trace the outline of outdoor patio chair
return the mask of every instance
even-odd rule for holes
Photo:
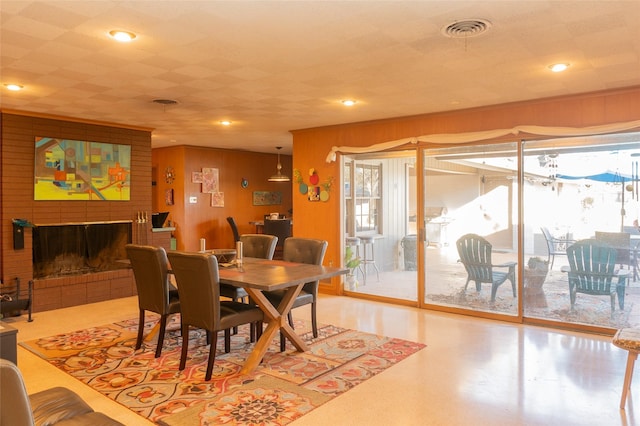
[[[552,236],[548,228],[542,226],[541,229],[546,241],[548,252],[548,257],[547,261],[550,262],[549,271],[552,270],[556,254],[557,255],[562,255],[566,256],[566,249],[568,245],[575,243],[575,240],[558,238]]]
[[[629,271],[625,270],[616,271],[617,252],[615,248],[597,239],[585,239],[577,242],[567,248],[567,255],[569,263],[569,268],[564,267],[563,271],[568,273],[569,292],[572,312],[574,310],[577,293],[592,295],[609,296],[611,301],[611,315],[615,310],[615,297],[617,293],[620,310],[624,309],[625,282]]]
[[[495,301],[496,293],[499,286],[507,280],[511,282],[514,297],[516,297],[515,271],[517,262],[508,262],[494,265],[492,262],[492,245],[484,238],[476,234],[466,234],[459,238],[456,243],[457,248],[461,263],[463,263],[468,275],[464,290],[465,292],[470,281],[474,281],[476,285],[476,289],[479,293],[481,289],[481,283],[488,283],[492,284],[491,293],[491,302]]]

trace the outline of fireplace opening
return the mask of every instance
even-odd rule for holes
[[[132,224],[130,220],[123,222],[104,222],[51,225],[39,225],[33,228],[33,262],[34,278],[44,278],[82,274],[127,268],[126,263],[120,261],[127,259],[125,246],[132,241]]]

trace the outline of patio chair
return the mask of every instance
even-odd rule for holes
[[[550,262],[549,271],[552,270],[556,254],[557,255],[562,255],[566,256],[566,250],[567,246],[576,242],[575,240],[558,238],[552,236],[548,228],[544,227],[540,227],[545,238],[548,250],[548,257],[547,261]]]
[[[624,270],[616,271],[617,250],[608,244],[596,239],[585,239],[577,242],[567,248],[567,255],[570,267],[562,269],[568,276],[571,310],[574,310],[577,293],[592,295],[609,296],[611,301],[611,315],[615,310],[615,297],[617,293],[620,309],[624,310],[624,302],[625,282],[629,271]]]
[[[464,265],[468,275],[464,290],[465,292],[470,281],[474,281],[476,285],[476,289],[479,293],[481,289],[481,283],[488,283],[492,284],[491,293],[491,302],[495,301],[496,293],[499,286],[507,280],[511,282],[514,297],[516,297],[515,271],[517,262],[508,262],[494,265],[492,262],[492,245],[484,238],[476,234],[466,234],[457,240],[456,244],[460,259],[459,261]],[[496,268],[501,268],[505,270],[496,270]]]

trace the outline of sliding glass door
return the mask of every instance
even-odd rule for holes
[[[355,258],[360,260],[352,263],[352,277],[347,278],[344,288],[346,292],[373,298],[382,298],[417,302],[417,231],[416,154],[415,150],[406,151],[343,156],[345,253],[351,256],[345,263]]]
[[[426,264],[424,270],[425,295],[424,304],[454,310],[468,310],[490,315],[509,315],[514,316],[518,314],[517,270],[518,256],[518,214],[517,142],[497,145],[424,150],[423,192]]]
[[[432,309],[465,313],[485,317],[599,331],[640,325],[640,148],[640,133],[623,134],[513,142],[497,144],[363,154],[343,157],[345,240],[360,263],[353,268],[355,279],[345,285],[346,293],[354,296],[383,299]]]

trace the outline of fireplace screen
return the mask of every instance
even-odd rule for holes
[[[125,245],[131,242],[132,228],[130,222],[91,223],[36,226],[33,230],[33,248],[34,278],[41,278],[80,274],[126,268],[128,266],[120,260],[127,259]]]

